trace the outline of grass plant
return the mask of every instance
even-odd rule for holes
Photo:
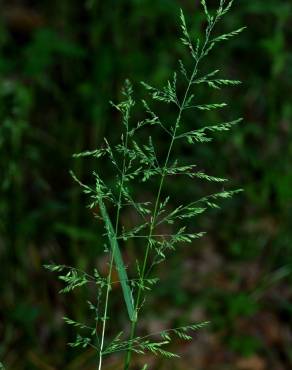
[[[130,369],[133,354],[143,354],[148,352],[169,358],[179,357],[177,353],[170,351],[167,347],[175,337],[188,341],[193,339],[192,332],[207,325],[207,322],[187,324],[181,327],[168,329],[144,336],[137,336],[137,328],[147,296],[159,281],[155,273],[158,265],[167,261],[180,244],[191,243],[205,234],[199,230],[194,230],[190,221],[209,209],[219,208],[219,204],[222,199],[230,198],[242,190],[225,190],[223,186],[227,180],[214,174],[208,174],[193,163],[184,163],[175,154],[175,147],[181,145],[205,145],[211,142],[215,133],[223,131],[228,131],[241,122],[241,118],[200,126],[190,131],[185,130],[184,121],[191,113],[196,121],[212,111],[225,108],[227,104],[223,102],[213,102],[203,103],[196,101],[196,88],[202,88],[219,90],[224,87],[239,85],[240,81],[219,77],[220,71],[216,69],[203,74],[204,60],[209,57],[215,47],[239,34],[245,28],[240,28],[224,34],[216,34],[216,26],[231,9],[234,0],[219,0],[218,8],[214,10],[208,7],[205,0],[201,0],[206,22],[204,37],[196,39],[189,33],[186,20],[182,9],[180,15],[182,36],[180,41],[188,49],[191,62],[179,60],[178,68],[162,88],[154,87],[145,82],[141,82],[150,98],[136,102],[131,82],[126,80],[123,90],[123,100],[119,103],[111,103],[121,116],[123,127],[119,143],[110,143],[106,138],[102,147],[95,150],[75,154],[75,158],[92,157],[99,161],[99,170],[93,173],[94,185],[84,184],[72,171],[72,175],[90,199],[89,207],[96,212],[96,217],[104,223],[105,252],[108,257],[108,271],[105,277],[97,268],[90,274],[72,267],[52,264],[45,266],[50,270],[58,273],[65,286],[62,292],[68,292],[90,283],[94,283],[98,290],[97,303],[87,302],[93,314],[92,324],[78,322],[66,317],[66,323],[75,327],[77,332],[76,340],[69,344],[73,347],[93,347],[97,355],[97,368],[102,370],[104,357],[117,352],[124,352],[124,370]],[[182,177],[194,181],[195,179],[219,184],[222,190],[182,204],[175,202],[168,193],[168,182]],[[129,323],[129,332],[119,331],[112,339],[107,336],[111,315],[111,293],[116,282],[113,277],[115,269],[118,276]],[[133,266],[129,266],[125,263],[123,250],[130,241],[138,248],[137,257]],[[174,112],[172,122],[166,122],[157,110],[160,104],[166,104],[167,108]],[[135,215],[135,224],[126,228],[121,221],[121,216],[130,209]],[[165,153],[156,144],[155,136],[159,129],[169,143]],[[102,168],[105,162],[109,162],[115,173],[113,182],[104,178]],[[145,200],[138,192],[144,186],[154,195]],[[143,111],[143,117],[137,120],[132,118],[136,105]],[[145,363],[143,370],[148,369]]]

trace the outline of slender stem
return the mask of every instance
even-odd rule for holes
[[[198,63],[197,61],[194,70],[185,93],[183,101],[180,107],[179,112],[175,125],[168,151],[163,168],[160,182],[158,190],[152,218],[148,237],[148,241],[141,272],[140,276],[140,280],[141,284],[139,285],[136,303],[135,307],[137,318],[138,316],[138,312],[141,299],[142,291],[142,287],[146,269],[151,246],[150,240],[153,234],[155,226],[161,194],[164,183],[167,168],[175,139],[177,130],[179,126],[184,105],[188,96],[189,91],[193,80],[197,72],[197,67]],[[125,360],[124,370],[128,370],[130,364],[132,352],[132,341],[134,337],[136,329],[137,324],[137,320],[131,323],[130,343]]]
[[[101,370],[103,357],[104,340],[105,338],[106,325],[108,309],[108,305],[112,282],[112,276],[114,260],[114,252],[112,250],[110,260],[109,271],[107,279],[107,285],[104,310],[102,321],[102,328],[101,341],[99,351],[99,357],[98,370]],[[126,155],[124,152],[121,177],[119,191],[118,204],[116,216],[115,233],[117,236],[120,214],[121,208],[122,190],[124,183],[126,167]],[[126,128],[125,147],[127,150],[128,142],[128,136],[129,132],[128,127],[129,111],[126,114]]]
[[[130,342],[125,359],[124,366],[124,370],[129,370],[131,360],[132,352],[132,344],[136,329],[138,317],[138,312],[141,301],[143,282],[145,275],[148,260],[151,247],[151,243],[150,240],[153,235],[153,230],[155,229],[156,221],[161,194],[164,183],[165,178],[170,157],[176,137],[176,134],[180,124],[182,114],[185,107],[185,104],[189,96],[189,93],[191,86],[198,71],[198,67],[199,63],[204,56],[205,51],[208,44],[211,32],[219,16],[217,15],[207,29],[205,41],[201,51],[200,55],[197,59],[192,74],[185,92],[183,100],[180,106],[178,115],[176,121],[168,151],[165,161],[158,190],[149,232],[148,241],[144,258],[141,272],[140,277],[140,281],[135,308],[136,312],[136,320],[131,323]]]

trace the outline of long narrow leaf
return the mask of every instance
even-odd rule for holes
[[[123,294],[127,309],[129,317],[131,321],[136,321],[136,315],[134,307],[133,300],[132,292],[128,283],[128,278],[125,266],[122,257],[117,240],[111,221],[107,212],[106,207],[102,199],[99,199],[99,206],[101,214],[105,223],[106,228],[109,241],[113,255],[114,260],[115,264],[119,277],[122,286]]]

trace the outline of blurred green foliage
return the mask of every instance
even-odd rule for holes
[[[71,160],[71,155],[81,150],[94,148],[101,143],[104,135],[114,138],[120,124],[107,101],[118,99],[123,80],[129,76],[140,94],[139,80],[147,80],[158,86],[164,82],[183,51],[177,39],[178,29],[178,11],[181,6],[192,20],[193,32],[200,32],[202,19],[198,11],[198,1],[178,0],[148,0],[68,1],[19,1],[3,1],[0,22],[0,190],[1,324],[0,359],[12,369],[46,369],[39,358],[60,368],[75,369],[81,366],[77,356],[65,347],[72,333],[62,324],[61,317],[69,311],[76,319],[86,314],[86,291],[72,297],[58,297],[59,284],[44,272],[42,265],[52,260],[85,268],[102,259],[102,248],[98,247],[99,226],[85,206],[86,201],[67,173],[71,167],[80,178],[86,178],[95,164]],[[203,278],[194,293],[184,294],[173,283],[182,272],[174,269],[167,273],[170,281],[157,292],[158,298],[171,304],[174,300],[190,310],[195,305],[203,306],[214,323],[214,330],[225,331],[226,345],[236,352],[250,354],[260,350],[257,339],[242,332],[235,324],[238,318],[249,317],[270,308],[271,299],[277,316],[291,323],[291,309],[284,294],[277,302],[265,294],[271,286],[282,287],[291,282],[292,261],[291,238],[292,203],[292,143],[291,124],[292,62],[291,37],[292,3],[288,0],[236,1],[232,16],[226,19],[222,31],[248,25],[246,32],[208,62],[216,68],[222,66],[221,74],[245,81],[239,89],[226,90],[220,98],[231,104],[229,112],[233,119],[241,113],[245,121],[232,135],[219,137],[215,145],[197,147],[194,152],[179,153],[184,156],[196,156],[198,163],[212,169],[212,173],[232,177],[232,187],[243,187],[246,193],[226,205],[222,211],[210,215],[201,222],[209,232],[208,246],[222,263],[220,273],[236,289],[236,294],[214,282],[217,277]],[[257,264],[256,278],[249,283],[245,270]],[[206,247],[203,242],[195,249],[185,253],[190,260]],[[200,189],[185,188],[183,196],[187,197],[189,192],[200,193]],[[174,194],[181,192],[182,183],[172,185]],[[199,125],[195,117],[189,116],[189,127]],[[254,299],[252,293],[262,286],[260,298]],[[217,113],[211,113],[210,120],[219,121]],[[196,271],[188,275],[191,282]],[[211,263],[207,255],[205,264]],[[285,268],[285,273],[276,275]]]

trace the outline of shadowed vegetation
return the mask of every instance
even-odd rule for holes
[[[41,267],[53,261],[88,271],[98,268],[104,277],[107,273],[107,262],[104,258],[103,225],[92,216],[99,211],[86,209],[87,199],[68,173],[70,168],[83,183],[91,183],[91,172],[97,169],[95,160],[72,159],[72,154],[100,147],[105,136],[116,144],[122,128],[119,114],[112,109],[108,101],[120,102],[123,81],[130,77],[134,81],[134,90],[138,97],[144,97],[143,87],[137,82],[144,80],[155,86],[163,86],[185,53],[182,45],[177,43],[179,7],[184,9],[192,35],[202,34],[206,24],[198,2],[167,0],[147,1],[86,1],[34,2],[14,0],[1,3],[0,113],[1,183],[0,218],[1,290],[0,359],[8,369],[92,369],[95,365],[94,351],[73,351],[65,344],[74,340],[74,330],[63,323],[62,316],[83,322],[89,311],[87,303],[96,288],[79,289],[69,295],[58,295],[62,285]],[[220,211],[214,210],[200,217],[196,228],[207,231],[208,235],[182,251],[182,255],[172,257],[167,268],[159,268],[161,282],[147,302],[146,316],[139,329],[141,333],[158,332],[168,327],[178,327],[190,322],[212,321],[212,326],[199,331],[192,345],[183,345],[179,340],[172,349],[184,354],[184,360],[172,361],[173,368],[224,369],[228,366],[240,369],[291,368],[290,334],[287,329],[291,323],[291,170],[291,48],[291,5],[289,0],[264,2],[256,0],[250,2],[235,2],[232,14],[221,23],[218,32],[223,33],[247,24],[244,35],[231,41],[205,63],[204,70],[220,67],[220,76],[245,81],[239,88],[197,90],[199,102],[219,101],[230,103],[227,110],[216,110],[194,117],[188,113],[185,122],[188,131],[198,128],[200,117],[206,117],[206,125],[242,115],[245,121],[229,135],[220,134],[212,144],[176,149],[173,154],[182,160],[193,161],[207,173],[228,175],[232,180],[228,187],[234,188],[243,187],[245,192],[228,201]],[[213,191],[212,185],[196,186],[179,178],[169,183],[168,189],[173,198],[185,202]],[[121,289],[118,285],[114,290],[112,303],[117,325],[124,327],[127,313],[121,310]],[[134,245],[129,242],[123,257],[127,267],[135,260]],[[123,212],[120,223],[127,228],[136,220],[132,212]],[[164,155],[168,147],[164,134],[158,134],[156,141]],[[160,361],[153,365],[152,358],[142,359],[156,369],[169,368]],[[159,111],[170,122],[174,112],[166,106]],[[108,179],[112,178],[111,166],[103,163],[102,171]],[[118,356],[108,364],[108,369],[122,366]],[[141,201],[148,199],[150,195],[147,188],[141,195]],[[140,118],[133,113],[132,120]],[[216,2],[210,1],[211,10]]]

